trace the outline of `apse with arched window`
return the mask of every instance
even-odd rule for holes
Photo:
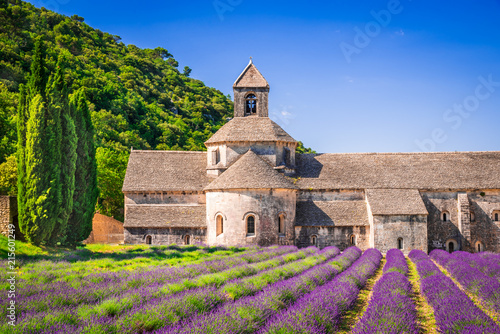
[[[216,219],[216,236],[218,236],[222,234],[223,232],[223,217],[220,215],[218,215]]]
[[[257,100],[256,96],[252,93],[251,93],[247,95],[245,99],[245,114],[248,115],[255,115],[257,112]]]
[[[279,214],[278,225],[278,234],[282,236],[283,235],[285,234],[285,217],[282,213],[280,216]]]
[[[246,220],[247,234],[248,236],[252,236],[255,235],[255,217],[253,216],[248,216]]]

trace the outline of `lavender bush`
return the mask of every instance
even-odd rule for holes
[[[450,274],[454,278],[459,282],[461,286],[479,298],[489,307],[494,310],[500,310],[500,282],[495,278],[490,277],[479,270],[470,266],[464,259],[468,257],[464,252],[457,252],[450,254],[442,250],[434,250],[430,253],[430,257],[446,269]]]
[[[366,283],[369,277],[373,275],[380,263],[382,256],[378,250],[374,249],[369,249],[348,269],[330,282],[316,289],[300,298],[290,307],[281,313],[269,320],[266,325],[259,333],[287,334],[304,333],[316,334],[321,333],[329,333],[337,331],[342,315],[354,305],[360,290]]]
[[[477,334],[481,333],[500,334],[500,328],[483,311],[476,307],[472,301],[456,286],[452,280],[442,273],[439,269],[424,252],[413,250],[409,255],[413,262],[416,263],[417,270],[420,277],[420,284],[421,290],[428,303],[432,306],[438,330],[443,333],[455,333],[459,334],[464,333]],[[444,258],[443,254],[439,254],[435,257]]]
[[[406,276],[408,273],[408,266],[404,255],[399,249],[392,249],[387,252],[386,257],[387,261],[383,269],[384,274],[377,282],[374,286],[373,293],[368,306],[362,317],[351,333],[356,334],[383,333],[403,333],[416,334],[420,332],[417,323],[416,307],[411,297],[412,287]]]
[[[215,310],[206,314],[200,314],[177,325],[164,328],[154,333],[252,333],[260,327],[266,319],[272,316],[303,295],[321,285],[348,267],[360,256],[361,252],[357,247],[351,247],[332,260],[322,265],[316,266],[293,278],[275,283],[267,287],[256,295],[243,298],[234,302],[225,303]]]

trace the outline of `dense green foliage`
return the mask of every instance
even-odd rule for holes
[[[89,111],[82,88],[75,93],[70,101],[65,80],[64,53],[60,55],[54,73],[49,76],[45,63],[44,41],[37,40],[27,86],[21,85],[18,112],[18,150],[17,155],[18,169],[21,173],[18,182],[19,228],[26,239],[33,244],[74,245],[88,237],[92,228],[92,219],[98,196],[94,139],[94,133]],[[27,118],[27,127],[23,124]]]
[[[97,149],[96,157],[99,194],[97,208],[101,213],[123,219],[123,196],[121,189],[131,146],[136,149],[187,150],[205,150],[204,142],[232,116],[233,106],[229,97],[195,79],[190,78],[191,68],[178,69],[178,63],[166,49],[160,47],[153,49],[143,49],[120,42],[120,37],[94,29],[84,23],[84,19],[76,15],[69,17],[46,10],[18,0],[0,1],[0,77],[0,166],[13,173],[4,180],[13,180],[15,171],[1,164],[10,159],[11,163],[16,150],[17,132],[24,133],[28,118],[20,119],[20,128],[16,129],[16,111],[18,104],[21,84],[26,84],[33,60],[35,40],[40,37],[46,46],[47,54],[44,61],[49,72],[55,73],[59,56],[63,55],[66,69],[64,76],[68,95],[84,94],[88,109],[95,132],[94,143]],[[0,192],[14,194],[17,190],[9,182],[0,180]],[[312,152],[300,144],[297,152],[302,153]],[[21,180],[26,176],[22,169],[17,172]],[[61,127],[66,122],[63,116]]]
[[[47,48],[46,64],[48,71],[54,73],[59,55],[64,54],[66,65],[65,78],[69,95],[83,87],[95,133],[94,143],[98,149],[97,160],[100,195],[97,208],[103,213],[122,219],[123,197],[121,189],[130,147],[138,149],[191,150],[205,150],[204,143],[232,114],[232,102],[218,90],[207,87],[200,81],[188,77],[191,72],[189,68],[179,71],[177,62],[168,51],[162,48],[150,49],[140,49],[133,45],[124,45],[118,37],[92,28],[83,22],[82,18],[76,16],[68,17],[19,1],[9,1],[9,6],[0,6],[0,164],[16,152],[16,110],[19,98],[20,84],[26,84],[32,61],[36,36],[41,36]]]
[[[82,90],[75,94],[73,101],[74,119],[76,127],[75,135],[78,139],[77,144],[75,143],[74,175],[74,192],[72,200],[72,212],[69,221],[69,227],[67,235],[71,244],[84,240],[88,237],[92,229],[92,221],[96,203],[99,193],[97,186],[97,166],[95,156],[95,148],[93,144],[93,137],[94,131],[90,116],[89,109]]]

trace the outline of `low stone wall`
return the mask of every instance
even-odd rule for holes
[[[15,228],[16,239],[21,239],[22,241],[21,235],[19,229],[17,215],[18,217],[17,206],[17,198],[10,196],[0,196],[0,233],[7,237],[9,228],[8,229],[9,224],[14,224]]]
[[[144,244],[161,245],[178,244],[176,245],[193,244],[206,243],[206,229],[202,228],[124,228],[124,240],[126,244]],[[188,241],[186,243],[186,237],[188,237]]]
[[[123,223],[111,217],[110,217],[97,213],[94,216],[92,224],[92,231],[90,236],[83,242],[89,244],[97,243],[104,244],[120,244],[124,242],[124,234]]]

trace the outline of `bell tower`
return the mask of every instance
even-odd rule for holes
[[[250,62],[233,84],[234,100],[234,117],[268,117],[268,106],[269,84],[253,63],[252,58],[250,58]]]

